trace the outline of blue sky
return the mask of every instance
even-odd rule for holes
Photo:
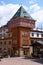
[[[5,4],[10,4],[8,3],[17,4],[21,4],[22,3],[24,5],[29,7],[30,5],[30,3],[28,2],[33,1],[34,3],[38,3],[42,8],[43,6],[43,0],[0,0],[0,4],[2,5],[2,2],[5,2]]]
[[[42,1],[40,0],[0,0],[0,26],[5,25],[11,18],[18,9],[20,7],[21,3],[27,11],[29,13],[30,13],[31,16],[36,20],[37,20],[36,27],[41,28],[42,27],[43,29],[43,0]]]
[[[23,5],[30,6],[30,3],[28,2],[33,1],[35,2],[33,3],[38,3],[42,8],[43,6],[43,0],[42,1],[40,0],[0,0],[0,4],[2,1],[5,2],[7,4],[11,3],[14,4],[21,4],[22,2]]]

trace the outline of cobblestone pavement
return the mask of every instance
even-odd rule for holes
[[[1,59],[0,64],[1,65],[43,65],[43,59],[25,59],[21,57],[14,57],[12,58],[5,58]]]

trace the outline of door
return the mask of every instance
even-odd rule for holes
[[[24,55],[26,55],[26,57],[29,53],[29,49],[24,49],[23,52],[24,50]]]

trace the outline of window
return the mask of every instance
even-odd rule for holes
[[[8,54],[10,54],[10,48],[8,48]]]
[[[28,36],[28,32],[25,32],[25,36]]]
[[[17,32],[13,32],[13,36],[16,36],[17,34]]]
[[[1,51],[3,49],[1,48],[0,48]]]
[[[28,36],[28,32],[22,32],[22,36]]]
[[[39,34],[37,32],[37,37],[39,37]]]
[[[31,40],[31,43],[33,43],[33,40]]]
[[[17,40],[15,40],[14,39],[13,44],[17,44]]]
[[[34,33],[32,33],[32,36],[34,36]]]
[[[23,39],[22,44],[28,44],[28,40],[24,40]]]
[[[8,36],[11,37],[12,37],[12,33],[9,33]]]
[[[2,45],[2,42],[0,42],[0,45]]]
[[[6,41],[4,43],[6,46]]]
[[[9,45],[11,45],[11,41],[9,41]]]
[[[43,34],[41,34],[41,37],[43,37]]]
[[[6,50],[6,48],[3,49]]]
[[[26,11],[23,11],[23,13],[26,13]]]
[[[5,29],[6,33],[8,30],[9,29]]]
[[[0,37],[2,37],[2,34],[0,34]]]
[[[2,48],[0,48],[0,53],[2,53]]]

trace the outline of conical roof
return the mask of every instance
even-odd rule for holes
[[[29,19],[33,19],[29,14],[23,7],[22,5],[18,10],[13,17],[24,17],[25,16],[29,18]]]

